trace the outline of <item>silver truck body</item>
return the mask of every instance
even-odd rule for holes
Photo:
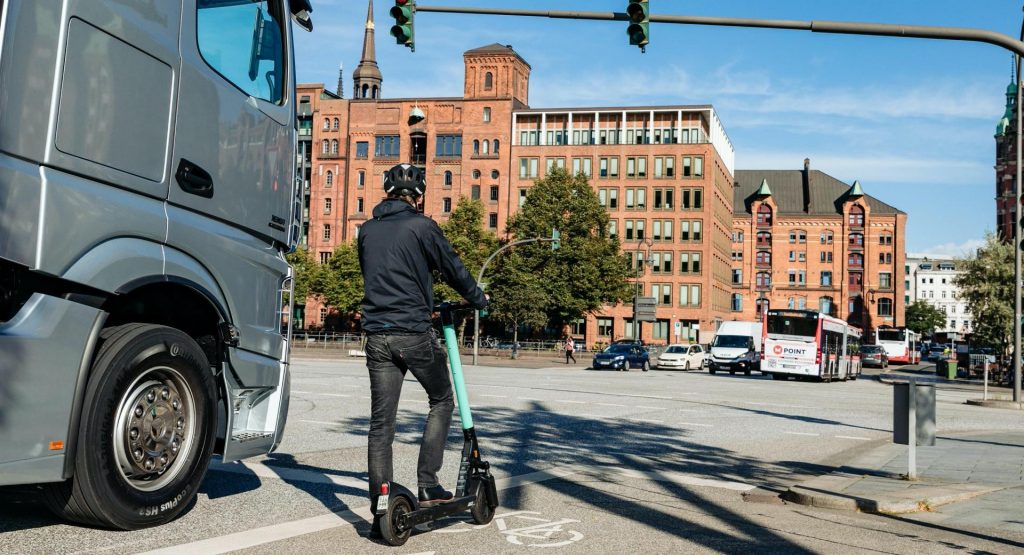
[[[283,67],[263,80],[284,93],[271,101],[248,94],[220,72],[230,60],[207,61],[201,49],[197,0],[7,0],[0,3],[0,294],[0,352],[0,485],[55,482],[73,477],[78,423],[85,390],[101,330],[115,321],[141,320],[180,328],[198,339],[213,340],[211,366],[219,384],[218,451],[226,461],[268,452],[279,443],[289,400],[288,341],[282,330],[282,296],[291,280],[284,254],[295,239],[295,113],[291,26],[286,16],[280,30]],[[268,2],[287,15],[283,0]]]

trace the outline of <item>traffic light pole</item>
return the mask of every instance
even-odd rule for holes
[[[533,238],[516,241],[502,247],[493,252],[486,260],[479,271],[477,282],[479,287],[482,283],[485,270],[491,261],[500,253],[512,247],[519,245],[536,242],[554,242],[560,239],[552,236],[552,238]],[[472,362],[475,366],[478,362],[479,340],[479,330],[480,310],[474,310],[474,334],[473,357]]]
[[[1016,174],[1015,178],[1014,243],[1014,255],[1015,269],[1014,278],[1015,308],[1014,315],[1013,380],[1013,402],[1021,403],[1022,356],[1021,347],[1022,289],[1022,261],[1021,242],[1024,238],[1023,225],[1021,210],[1022,206],[1021,200],[1022,187],[1021,183],[1022,173],[1022,113],[1021,109],[1022,93],[1021,64],[1021,53],[1015,55],[1016,71],[1016,100],[1015,107],[1016,115],[1015,146]],[[1024,39],[1024,21],[1022,22],[1020,38]]]
[[[735,18],[650,14],[650,22],[657,23],[798,30],[834,34],[845,34],[937,39],[988,43],[999,46],[1024,57],[1024,42],[1001,33],[981,29],[950,27],[828,21],[811,21]],[[417,12],[454,13],[461,14],[494,15],[613,21],[630,21],[629,16],[623,12],[546,11],[488,8],[429,6],[417,5]]]

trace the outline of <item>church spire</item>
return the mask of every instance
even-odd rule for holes
[[[354,84],[353,98],[360,99],[375,99],[380,98],[382,75],[376,61],[374,35],[373,6],[373,0],[368,0],[368,7],[361,60],[353,74]]]
[[[344,98],[344,89],[343,85],[344,73],[344,67],[343,63],[339,65],[339,70],[336,91],[337,96],[340,98]]]

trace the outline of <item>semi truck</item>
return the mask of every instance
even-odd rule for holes
[[[309,0],[0,0],[0,486],[36,483],[47,505],[60,516],[79,523],[128,530],[167,523],[192,504],[213,456],[229,461],[267,453],[281,442],[289,398],[290,269],[284,255],[295,246],[300,230],[301,190],[296,183],[296,124],[293,28],[311,29]]]

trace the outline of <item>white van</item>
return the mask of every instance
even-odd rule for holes
[[[754,369],[760,371],[760,356],[762,344],[762,326],[760,322],[729,321],[720,325],[710,345],[711,358],[709,364],[709,372],[713,374],[720,370],[727,370],[731,374],[741,371],[748,376]]]

